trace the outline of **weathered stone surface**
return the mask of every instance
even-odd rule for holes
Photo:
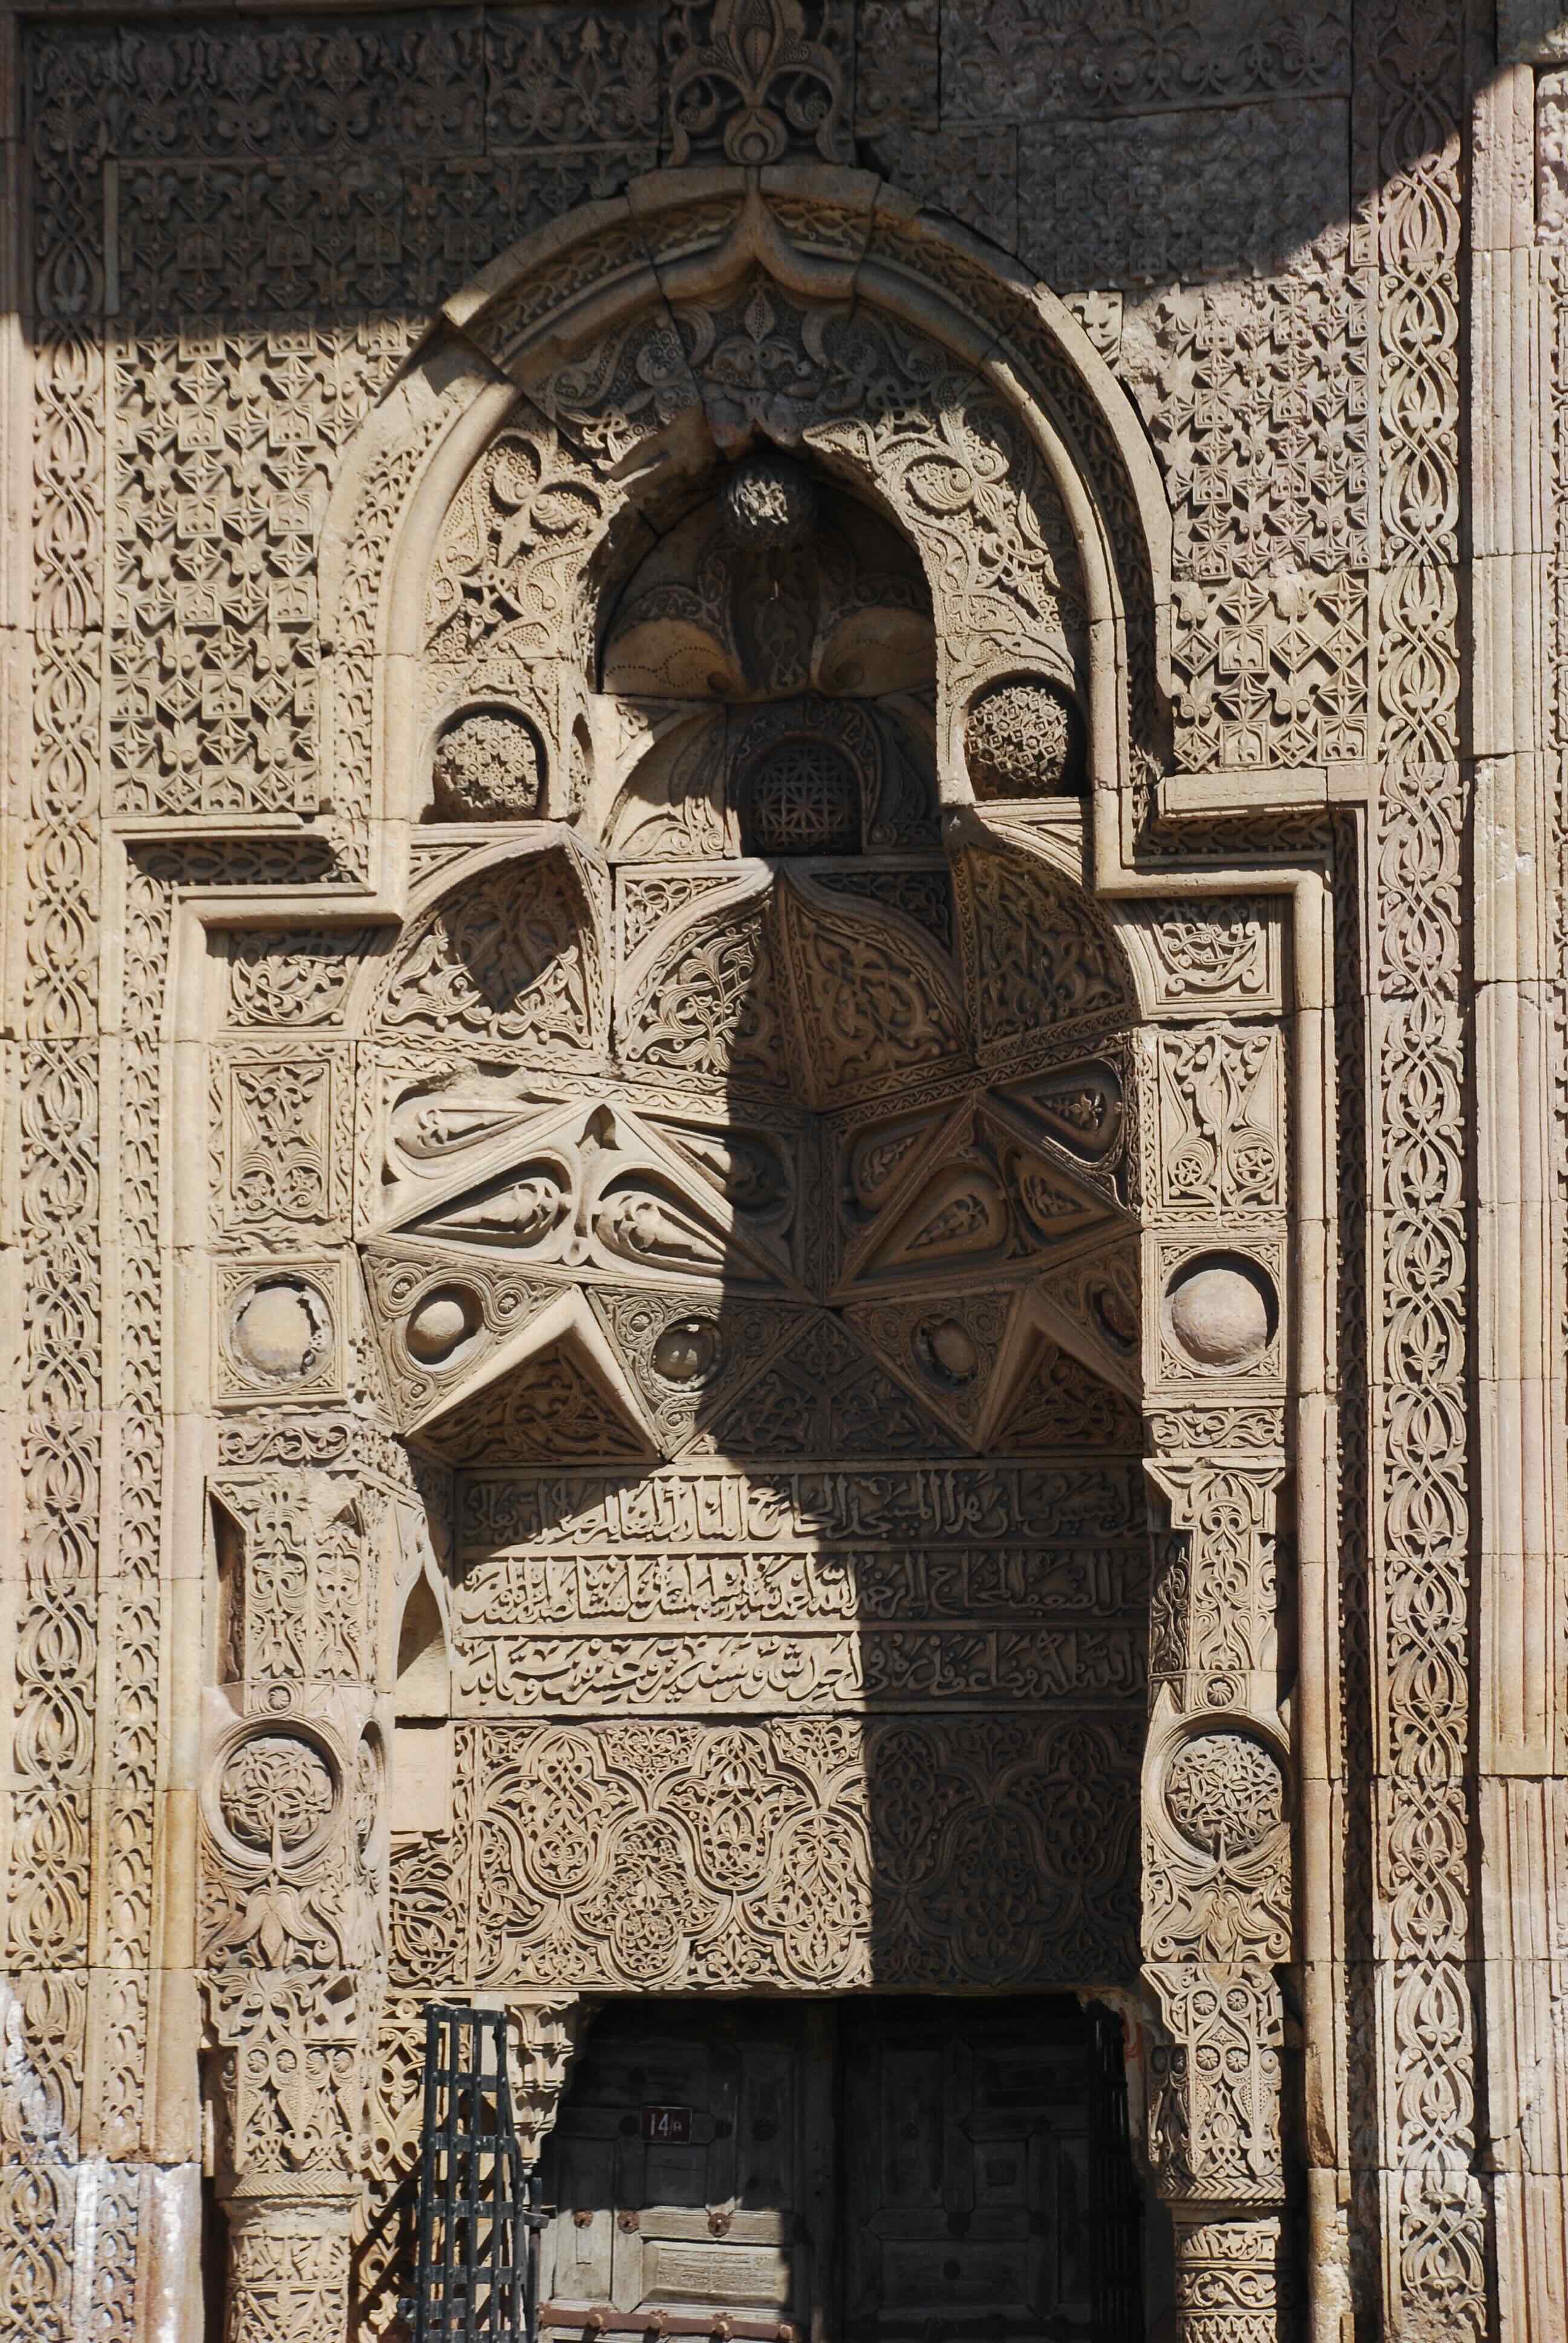
[[[391,2343],[410,2280],[396,2191],[417,2150],[423,2002],[438,1995],[505,2004],[527,2148],[548,2135],[597,1995],[1083,1992],[1120,2008],[1154,2213],[1148,2314],[1190,2343],[1284,2343],[1299,2272],[1312,2336],[1554,2337],[1565,2244],[1564,1081],[1562,839],[1568,98],[1561,27],[1518,4],[1491,30],[1449,0],[1062,6],[1050,0],[687,0],[668,7],[75,11],[4,17],[5,545],[0,638],[6,1079],[0,1225],[9,1314],[0,2335],[145,2343],[201,2326],[201,2167],[225,2206],[225,2343]]]

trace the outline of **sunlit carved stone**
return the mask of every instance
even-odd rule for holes
[[[440,1363],[472,1333],[480,1320],[477,1298],[467,1289],[449,1286],[428,1294],[408,1318],[406,1338],[410,1353],[424,1364]]]
[[[673,0],[667,9],[173,7],[6,10],[7,358],[5,1241],[10,1345],[0,2320],[19,2336],[381,2343],[398,2331],[424,2002],[459,1993],[506,2005],[531,2066],[528,2153],[549,2127],[591,1994],[738,1999],[923,1993],[935,2073],[951,1994],[1001,2032],[1014,1992],[1109,1996],[1124,2014],[1134,2089],[1052,2133],[1042,2207],[1008,2127],[937,2157],[918,2302],[865,2301],[892,2338],[1019,2323],[971,2278],[1092,2260],[1096,2182],[1141,2099],[1154,2207],[1106,2302],[1024,2306],[1030,2329],[1209,2343],[1557,2337],[1568,2248],[1563,1602],[1563,820],[1568,138],[1561,8],[1436,0]],[[585,2205],[573,2317],[753,2324],[832,2332],[857,2224],[733,2198],[685,2167],[673,2237]],[[781,2125],[776,2162],[831,2175],[818,2120]],[[809,2012],[829,2069],[854,2006]],[[1056,2071],[1036,2006],[1012,2046]]]
[[[303,1380],[314,1372],[330,1342],[330,1324],[317,1292],[303,1281],[279,1275],[258,1282],[238,1303],[233,1316],[231,1342],[238,1360],[259,1380],[282,1383]]]
[[[317,1746],[296,1734],[261,1733],[242,1740],[226,1762],[219,1794],[219,1805],[224,1822],[236,1837],[247,1845],[266,1849],[276,1840],[282,1848],[292,1852],[317,1833],[332,1809],[334,1795],[333,1775]]]
[[[477,709],[459,718],[441,735],[436,749],[432,770],[435,815],[445,820],[514,819],[538,811],[541,789],[541,762],[538,739],[522,717],[501,708]]]
[[[1217,1855],[1243,1852],[1258,1844],[1282,1818],[1283,1782],[1278,1758],[1253,1736],[1235,1731],[1203,1734],[1185,1742],[1170,1765],[1166,1795],[1171,1816],[1192,1844]]]
[[[969,771],[978,799],[988,799],[1079,794],[1084,786],[1081,718],[1069,693],[1053,682],[1020,680],[997,685],[981,693],[969,710],[964,729]]]
[[[1170,1329],[1178,1345],[1194,1366],[1218,1372],[1244,1366],[1261,1355],[1272,1335],[1277,1307],[1267,1278],[1256,1265],[1234,1256],[1202,1256],[1184,1265],[1171,1282],[1166,1302]]]

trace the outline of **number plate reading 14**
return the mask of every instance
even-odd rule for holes
[[[644,2106],[641,2111],[641,2137],[645,2142],[666,2144],[689,2144],[691,2137],[691,2111],[689,2107],[666,2106]]]

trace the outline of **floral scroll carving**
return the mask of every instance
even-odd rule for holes
[[[1132,1909],[1124,1783],[1137,1755],[1126,1730],[1099,1721],[1056,1726],[885,1724],[862,1737],[841,1721],[826,1719],[751,1727],[645,1721],[599,1728],[492,1728],[465,1770],[485,1785],[467,1852],[477,1896],[467,1956],[477,1977],[498,1986],[516,1976],[616,1989],[726,1983],[821,1989],[889,1979],[913,1990],[944,1975],[994,1986],[1125,1972]],[[453,1892],[460,1901],[467,1870],[453,1869]],[[930,1828],[933,1798],[944,1827]]]

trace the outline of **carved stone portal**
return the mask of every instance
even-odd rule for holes
[[[752,200],[700,299],[640,309],[538,374],[470,440],[387,598],[413,632],[374,684],[415,832],[407,906],[380,931],[234,937],[213,1051],[214,1393],[224,1461],[210,1491],[220,1623],[206,1735],[201,1944],[232,2250],[231,2343],[290,2332],[291,2239],[309,2233],[324,2297],[379,2334],[398,2286],[391,2185],[411,2154],[420,2000],[473,1994],[513,2010],[531,2137],[553,2120],[585,1996],[629,1991],[1079,1990],[1156,2007],[1148,2150],[1174,2214],[1190,2332],[1215,2335],[1213,2269],[1244,2261],[1251,2337],[1270,2321],[1281,2203],[1279,1963],[1288,1957],[1291,1751],[1275,1701],[1273,1506],[1284,1470],[1286,1061],[1278,916],[1262,902],[1107,904],[1089,890],[1090,804],[1147,714],[1127,668],[1090,656],[1106,583],[1088,571],[1060,444],[893,310],[807,298],[785,282]]]

